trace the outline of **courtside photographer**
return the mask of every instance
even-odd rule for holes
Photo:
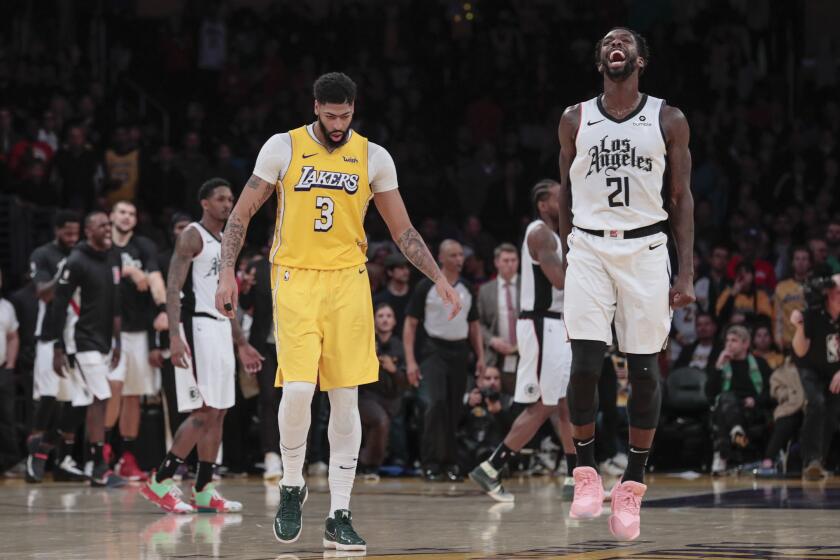
[[[806,398],[805,412],[801,433],[801,441],[803,457],[803,477],[809,480],[819,480],[827,476],[824,463],[840,413],[840,273],[829,276],[826,272],[815,270],[814,274],[805,287],[805,295],[808,306],[804,312],[794,311],[790,317],[795,329],[792,345]]]

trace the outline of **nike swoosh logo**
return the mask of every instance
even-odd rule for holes
[[[359,274],[360,274],[364,273],[366,270],[365,266],[358,269]]]
[[[599,123],[604,121],[606,119],[602,119],[597,121],[591,122],[593,121],[587,121],[587,126],[591,126]]]
[[[306,159],[314,156],[318,154],[317,153],[314,153],[310,154],[305,154],[301,157],[304,159]]]
[[[339,465],[339,468],[343,470],[350,470],[356,468],[355,466],[351,466],[347,467]]]
[[[657,248],[662,245],[663,245],[663,243],[659,243],[661,244],[653,245],[649,246],[649,250],[653,250]]]

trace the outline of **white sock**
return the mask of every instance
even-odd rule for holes
[[[333,517],[336,510],[349,510],[350,498],[355,477],[358,455],[361,443],[362,432],[358,404],[358,387],[333,389],[328,392],[330,401],[331,410],[328,428],[328,436],[330,447],[329,478],[329,485],[331,497],[330,512],[329,516]]]
[[[304,485],[302,470],[306,455],[306,443],[311,421],[311,403],[315,388],[314,384],[306,382],[289,382],[284,384],[282,396],[278,412],[278,421],[280,436],[280,446],[283,468],[282,486],[295,486],[300,487]]]

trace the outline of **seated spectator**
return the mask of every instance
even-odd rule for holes
[[[727,324],[731,322],[734,314],[743,312],[748,323],[754,321],[759,315],[763,315],[767,320],[772,320],[773,311],[768,294],[759,289],[755,281],[755,271],[752,265],[742,261],[736,267],[736,276],[732,285],[724,289],[717,300],[716,313],[719,324]]]
[[[694,284],[694,292],[697,297],[697,305],[700,309],[709,313],[714,313],[717,300],[727,283],[726,274],[726,265],[729,260],[729,249],[723,243],[718,243],[712,249],[712,253],[709,259],[709,268]]]
[[[773,412],[774,425],[763,459],[755,473],[759,476],[776,476],[784,467],[779,459],[780,453],[794,437],[801,423],[802,417],[801,412],[805,404],[805,395],[798,371],[789,357],[781,367],[777,368],[770,377],[770,396],[778,403]]]
[[[716,337],[718,328],[717,324],[711,314],[706,312],[699,312],[695,318],[695,327],[697,339],[692,344],[683,347],[678,358],[673,365],[673,369],[684,367],[695,367],[699,369],[706,369],[710,360],[713,360],[716,353],[717,341]]]
[[[502,442],[514,419],[510,409],[513,402],[512,396],[501,393],[501,372],[495,367],[487,367],[476,379],[476,386],[464,395],[464,415],[458,435],[458,451],[461,470],[470,471],[490,456],[494,449]]]
[[[791,313],[796,309],[802,311],[805,307],[804,291],[803,286],[811,271],[811,253],[805,246],[793,248],[791,259],[792,276],[780,282],[774,291],[773,300],[775,317],[774,328],[774,340],[781,351],[789,351],[793,335],[795,330],[790,321]]]
[[[717,474],[725,472],[734,447],[743,448],[749,444],[748,430],[755,426],[760,426],[766,424],[766,414],[769,410],[769,379],[771,371],[765,360],[752,354],[750,350],[750,333],[745,327],[737,325],[728,328],[724,349],[713,366],[709,368],[709,376],[706,388],[707,395],[713,406],[712,420],[715,434],[712,473]]]
[[[380,364],[379,379],[376,383],[360,386],[359,395],[359,408],[363,431],[364,444],[359,453],[359,473],[366,478],[378,480],[378,469],[384,463],[391,421],[400,410],[401,398],[401,389],[407,385],[405,374],[405,356],[402,343],[399,337],[394,335],[396,320],[393,308],[385,302],[376,306],[375,317],[376,349]]]
[[[770,327],[766,325],[758,325],[755,329],[753,334],[752,351],[755,356],[763,358],[768,364],[772,371],[782,365],[784,361],[784,356],[774,344],[770,332]]]
[[[755,287],[772,292],[776,284],[776,280],[774,268],[770,262],[758,256],[763,239],[763,235],[761,231],[755,228],[749,228],[738,239],[739,252],[731,257],[727,267],[727,275],[729,279],[736,279],[738,271],[737,266],[742,262],[750,265],[754,273]]]
[[[387,255],[384,259],[384,265],[387,281],[384,287],[373,295],[373,304],[375,308],[382,304],[388,304],[394,312],[396,323],[394,330],[398,337],[401,337],[406,308],[411,295],[409,285],[411,274],[408,262],[401,253]]]

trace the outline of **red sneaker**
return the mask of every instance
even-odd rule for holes
[[[182,514],[195,512],[195,508],[182,500],[182,492],[171,478],[167,479],[162,482],[157,482],[154,476],[151,476],[147,482],[141,488],[140,493],[147,499],[165,511],[169,512]]]
[[[118,462],[115,469],[116,474],[129,481],[146,481],[148,477],[147,473],[140,469],[137,463],[135,456],[130,452],[124,452],[121,458]]]

